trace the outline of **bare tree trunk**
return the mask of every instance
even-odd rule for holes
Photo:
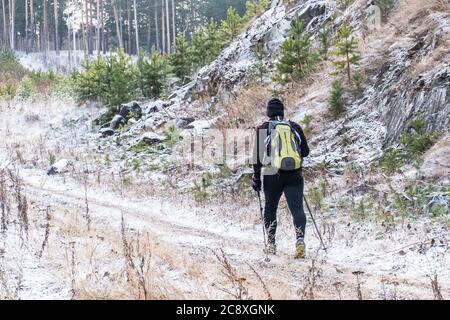
[[[169,6],[168,0],[165,0],[166,18],[166,22],[167,26],[166,30],[167,34],[167,52],[170,53],[171,51],[171,40],[170,23]]]
[[[86,21],[85,25],[86,31],[87,44],[86,42],[87,48],[87,53],[89,56],[92,55],[92,36],[90,20],[91,8],[91,3],[89,0],[85,0],[85,17]]]
[[[128,22],[127,27],[127,50],[128,54],[132,54],[132,34],[131,19],[132,21],[131,14],[131,0],[127,0],[126,4],[127,6],[127,18]]]
[[[36,39],[35,41],[36,33],[35,12],[34,11],[34,0],[30,0],[30,15],[31,33],[31,51],[35,51],[35,45]]]
[[[76,33],[75,28],[72,30],[73,34],[73,45],[74,57],[77,56],[76,53],[77,49],[76,44]]]
[[[139,55],[139,27],[138,22],[137,11],[136,0],[134,0],[134,22],[135,28],[136,46],[136,54]]]
[[[152,7],[151,3],[148,4],[147,13],[147,48],[148,52],[151,52],[152,48],[151,39],[152,30],[151,29],[152,25],[151,20],[152,19],[151,10],[150,8]]]
[[[174,0],[170,1],[172,2],[172,34],[173,41],[175,41],[176,37],[176,13]]]
[[[55,29],[55,45],[56,55],[59,56],[60,52],[59,53],[60,48],[59,43],[59,38],[58,19],[58,0],[54,0],[54,11]]]
[[[123,49],[123,42],[120,25],[120,18],[118,12],[117,4],[117,0],[113,0],[113,9],[115,20],[117,36],[119,44],[119,48]]]
[[[97,0],[96,3],[96,17],[97,21],[96,30],[96,44],[97,54],[99,57],[100,53],[100,19],[101,21],[100,14],[100,1],[102,0]]]
[[[67,25],[68,31],[68,38],[67,36],[68,44],[68,54],[69,68],[70,70],[72,60],[71,47],[71,46],[70,27],[71,26]]]
[[[15,50],[15,3],[16,5],[15,0],[9,0],[9,4],[10,14],[9,13],[10,21],[10,33],[11,31],[10,40],[10,48],[13,50]]]
[[[160,40],[159,27],[158,13],[157,6],[157,0],[155,0],[154,5],[154,14],[155,32],[156,45],[155,47],[157,51],[161,52]]]
[[[48,26],[47,7],[47,0],[43,0],[43,12],[44,18],[43,35],[42,40],[43,38],[43,43],[45,55],[46,56],[49,49],[49,31]]]
[[[166,51],[166,40],[165,23],[165,8],[164,6],[165,2],[164,0],[160,0],[162,1],[161,10],[161,24],[162,28],[161,32],[162,36],[162,52],[165,53]]]
[[[107,34],[106,35],[105,32],[105,17],[103,0],[100,0],[101,10],[101,34],[102,48],[103,54],[106,54],[107,48],[107,42],[106,44]],[[106,29],[106,33],[108,32],[108,29]]]
[[[5,4],[5,0],[2,0],[2,8],[3,26],[3,40],[5,45],[7,44],[8,40],[8,34],[7,29],[8,31],[7,22],[6,11]]]
[[[28,0],[25,0],[25,50],[27,54],[28,52],[28,27],[29,29],[28,20],[28,15],[29,17],[28,10]]]
[[[93,35],[94,37],[93,27],[94,29],[93,22],[93,5],[92,0],[89,0],[89,37],[90,55],[93,55],[94,46]]]
[[[87,18],[88,13],[88,9],[87,0],[84,0],[84,14],[82,14],[82,29],[83,45],[83,49],[85,57],[87,57],[89,53],[89,44],[87,34],[88,17]]]

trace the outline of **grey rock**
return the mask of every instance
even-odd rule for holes
[[[127,122],[132,118],[133,118],[137,120],[141,118],[142,118],[142,109],[139,104],[135,101],[133,101],[122,105],[120,109],[119,114],[120,115],[124,118],[126,123]]]
[[[109,128],[101,128],[99,131],[99,132],[103,138],[110,136],[112,136],[116,133],[115,132],[113,129]]]
[[[144,143],[148,145],[152,145],[160,143],[164,141],[165,137],[158,134],[150,132],[146,132],[148,133],[144,133],[139,140],[139,141]]]
[[[170,105],[170,103],[162,100],[155,100],[157,101],[152,101],[147,103],[144,107],[144,111],[146,114],[150,114],[154,113],[159,112],[166,108]]]
[[[191,117],[183,117],[179,119],[178,119],[176,123],[176,126],[181,129],[189,129],[193,128],[193,126],[189,125],[195,121],[195,118]]]
[[[53,175],[60,174],[68,172],[70,167],[73,167],[73,165],[71,161],[66,159],[62,159],[53,164],[47,172],[47,175]]]
[[[110,124],[110,128],[114,130],[120,127],[121,126],[126,124],[126,122],[124,118],[120,115],[116,115],[111,121]]]

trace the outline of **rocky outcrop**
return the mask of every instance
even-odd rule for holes
[[[270,67],[273,65],[272,57],[278,55],[281,43],[285,40],[292,20],[297,16],[303,19],[307,25],[308,30],[313,31],[320,27],[324,21],[330,17],[333,11],[328,2],[316,0],[302,1],[289,10],[281,0],[273,1],[270,8],[259,17],[254,20],[248,29],[244,32],[225,49],[217,59],[200,70],[192,82],[183,87],[170,98],[174,101],[186,100],[193,92],[211,96],[216,96],[220,99],[229,97],[231,92],[236,91],[249,80],[251,69],[258,61],[255,51],[256,45],[263,44],[266,52],[266,57],[263,62]]]

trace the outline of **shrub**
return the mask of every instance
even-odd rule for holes
[[[404,151],[396,148],[390,148],[384,153],[380,159],[380,163],[382,168],[387,172],[391,173],[393,172],[399,167],[405,163],[405,156]]]
[[[175,146],[182,138],[176,126],[171,126],[167,131],[165,134],[165,143],[171,148]]]
[[[289,39],[284,42],[281,48],[281,57],[279,61],[276,65],[276,74],[274,78],[275,81],[281,83],[285,83],[289,81],[296,81],[300,80],[310,73],[314,69],[317,58],[317,55],[312,50],[310,35],[306,32],[303,20],[297,19],[292,22]]]
[[[175,42],[174,49],[174,53],[170,57],[170,63],[173,68],[173,73],[179,78],[181,83],[183,84],[186,82],[186,78],[189,76],[192,71],[192,65],[193,63],[192,58],[192,54],[191,49],[184,35],[180,34],[177,38]]]
[[[221,31],[223,34],[223,39],[226,41],[230,41],[235,38],[239,34],[241,27],[242,23],[242,19],[237,12],[233,7],[229,7],[227,12],[227,16],[225,20],[222,21],[221,27]]]
[[[104,93],[107,90],[106,83],[108,75],[108,69],[107,62],[105,58],[100,57],[92,60],[86,60],[83,66],[83,71],[74,71],[72,74],[73,89],[80,103],[81,102],[102,100]]]
[[[2,82],[0,82],[0,98],[3,98],[7,100],[11,100],[15,98],[17,91],[17,83],[13,80],[12,80],[10,76],[6,76],[6,81]]]
[[[313,120],[313,116],[311,115],[305,115],[302,121],[301,121],[304,126],[303,129],[306,136],[309,136],[312,132],[313,128],[312,128],[311,124]]]
[[[4,78],[8,77],[17,80],[21,80],[23,76],[27,74],[27,72],[22,66],[17,59],[13,51],[9,48],[5,46],[0,46],[0,75]],[[2,81],[0,77],[0,84]]]
[[[344,89],[340,81],[338,80],[334,80],[336,81],[333,81],[329,99],[329,111],[333,117],[337,118],[339,116],[344,112],[345,112]]]
[[[141,55],[137,63],[138,74],[139,74],[138,80],[141,92],[144,97],[149,98],[157,98],[161,96],[169,84],[169,76],[171,72],[170,66],[166,57],[155,51],[149,58]]]
[[[261,14],[265,11],[268,6],[270,2],[269,0],[250,0],[246,2],[246,12],[243,18],[244,21],[248,21],[252,19],[252,18]]]
[[[130,58],[126,56],[123,50],[119,50],[118,55],[111,55],[107,58],[99,57],[95,59],[87,61],[83,66],[83,71],[76,71],[72,74],[73,86],[75,94],[80,102],[93,101],[100,101],[103,105],[115,108],[121,104],[130,100],[136,96],[136,81],[137,75],[136,68],[132,63]]]
[[[400,138],[400,143],[404,148],[408,155],[415,159],[421,155],[433,145],[439,136],[439,133],[426,133],[426,124],[425,120],[419,117],[417,117],[409,122],[409,132],[404,133]]]
[[[409,122],[409,127],[407,132],[403,133],[399,139],[399,147],[397,148],[391,147],[380,157],[380,163],[383,169],[388,172],[393,172],[404,164],[412,161],[419,164],[421,155],[435,143],[440,135],[438,132],[430,133],[426,132],[426,121],[420,117],[417,117]]]
[[[314,186],[309,189],[309,195],[310,199],[316,210],[320,210],[323,206],[323,202],[324,196],[321,190],[318,188]]]
[[[225,43],[223,39],[220,31],[216,22],[212,21],[205,26],[201,26],[196,29],[192,37],[192,54],[194,66],[196,68],[200,68],[209,63],[213,61],[219,54],[223,47]]]
[[[28,99],[32,97],[36,94],[36,84],[34,80],[29,76],[25,76],[21,81],[17,90],[17,96],[23,99]]]

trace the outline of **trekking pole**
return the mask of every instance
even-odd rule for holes
[[[266,250],[267,250],[267,246],[266,233],[264,222],[263,209],[262,204],[261,195],[260,191],[257,192],[258,196],[260,209],[260,213],[262,225],[263,230],[264,244]]]
[[[309,205],[305,196],[303,196],[304,200],[309,212],[316,230],[322,245],[323,248],[326,252],[327,250],[327,249],[324,244],[322,237],[317,225],[314,217],[311,210]]]

